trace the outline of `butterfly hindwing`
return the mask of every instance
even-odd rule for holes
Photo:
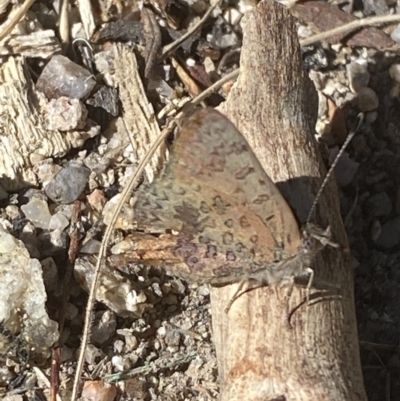
[[[297,223],[290,208],[278,189],[265,172],[243,136],[229,120],[217,111],[210,109],[196,111],[184,124],[175,140],[168,162],[161,176],[148,186],[143,186],[138,190],[135,206],[135,213],[139,229],[149,232],[171,230],[178,232],[176,244],[172,250],[177,258],[186,264],[194,280],[198,276],[209,282],[213,278],[228,276],[230,270],[232,275],[243,276],[258,266],[274,261],[276,248],[280,248],[286,258],[295,254],[300,243],[300,235]]]

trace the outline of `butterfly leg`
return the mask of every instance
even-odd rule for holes
[[[309,273],[309,278],[306,289],[306,305],[310,304],[309,303],[311,286],[312,286],[314,277],[314,270],[311,268],[309,267],[304,270],[308,273]]]
[[[290,286],[288,291],[287,306],[287,323],[290,328],[294,327],[291,324],[291,319],[295,312],[304,304],[308,306],[310,298],[310,292],[314,279],[314,271],[312,268],[308,267],[304,269],[304,272],[308,273],[309,277],[308,282],[306,288],[306,298],[298,305],[293,309],[291,311],[289,308],[289,298],[293,290],[294,284],[294,277],[292,277],[292,279],[289,285]],[[308,316],[306,316],[306,321],[308,320]],[[308,309],[307,312],[308,314]]]
[[[228,313],[232,305],[235,301],[237,299],[242,295],[250,289],[246,289],[245,291],[241,292],[245,284],[248,280],[242,280],[239,285],[235,293],[229,302],[225,309],[225,313]]]
[[[286,308],[285,321],[288,327],[291,329],[293,328],[290,321],[291,317],[293,314],[290,309],[290,300],[293,290],[295,284],[294,277],[292,276],[288,285],[288,290],[286,296],[286,300],[285,305],[286,303]]]

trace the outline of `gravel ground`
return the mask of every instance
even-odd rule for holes
[[[353,122],[360,109],[366,113],[362,132],[355,137],[338,167],[337,177],[340,187],[342,211],[354,259],[356,307],[366,390],[370,401],[400,399],[399,353],[400,325],[400,122],[399,103],[400,60],[395,51],[383,51],[372,48],[322,44],[303,48],[305,64],[320,94],[320,108],[317,129],[322,141],[329,144],[329,154],[334,154],[336,145],[341,143],[340,130],[329,132],[334,120],[329,116],[337,107],[343,110],[344,120]],[[117,295],[96,305],[91,345],[86,352],[85,378],[94,380],[125,371],[132,371],[131,376],[119,381],[120,400],[213,400],[218,398],[217,369],[210,324],[208,286],[191,286],[155,268],[136,266],[134,271],[122,269],[104,284],[104,298],[111,287]],[[60,185],[65,188],[71,176],[80,177],[83,187],[69,189],[65,195],[69,201],[75,192],[96,193],[96,199],[84,200],[86,208],[80,233],[83,237],[99,219],[91,211],[101,204],[100,210],[117,193],[132,171],[125,166],[132,161],[132,155],[121,154],[104,162],[105,149],[122,132],[117,129],[111,134],[105,134],[108,126],[117,122],[109,114],[99,123],[102,137],[90,138],[80,150],[74,150],[62,158],[53,158],[38,174],[46,175],[37,189],[21,189],[18,193],[5,189],[2,198],[1,218],[11,222],[11,232],[26,244],[31,257],[42,261],[48,298],[47,307],[51,318],[57,320],[61,293],[56,266],[66,266],[67,226],[63,227],[63,215],[73,212],[66,206],[55,206],[64,192],[54,185],[54,174],[69,169]],[[224,74],[237,67],[242,32],[238,24],[239,12],[252,5],[249,1],[222,6],[225,19],[211,20],[196,39],[200,42],[196,55],[194,48],[185,47],[180,58],[201,60],[190,70],[202,89],[221,69]],[[91,255],[97,250],[102,231],[101,227],[92,236],[91,248],[80,258],[77,270],[84,273],[71,283],[71,295],[66,310],[66,322],[63,337],[65,344],[61,357],[61,398],[69,399],[87,297],[82,289],[94,263]],[[9,331],[0,327],[11,355],[0,369],[1,377],[0,388],[8,401],[45,399],[48,393],[39,372],[49,375],[49,365],[25,366],[24,345]],[[397,10],[397,5],[365,0],[355,7],[356,16],[385,15]],[[167,97],[170,90],[186,93],[178,77],[162,80],[162,93]],[[121,36],[125,28],[112,26],[101,38]],[[40,75],[45,63],[32,59],[29,65]],[[299,36],[303,38],[310,33],[308,25],[298,22]],[[217,105],[226,93],[222,91],[210,100],[210,104]],[[56,224],[58,237],[50,236],[50,247],[44,245],[54,227],[49,224]],[[45,3],[37,2],[34,11],[39,16],[44,11]],[[85,168],[64,163],[76,159],[84,162]],[[149,97],[154,97],[157,111],[161,110],[160,98],[150,92]],[[199,1],[189,5],[204,10],[209,5]],[[39,223],[29,216],[37,215],[38,211],[45,213]],[[125,298],[129,292],[132,297],[128,314]],[[95,119],[96,110],[88,108],[90,118]],[[57,222],[50,223],[50,216],[58,215]],[[44,192],[44,181],[53,184]],[[143,70],[147,71],[153,67],[147,63]],[[137,24],[129,27],[136,34]],[[328,105],[327,96],[333,101]]]

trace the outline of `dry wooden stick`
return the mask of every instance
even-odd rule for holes
[[[340,296],[299,310],[291,317],[292,330],[287,324],[287,288],[260,288],[239,298],[227,315],[223,309],[237,289],[235,285],[211,289],[211,305],[214,343],[216,348],[222,401],[257,400],[325,401],[332,400],[366,400],[359,357],[357,331],[353,298],[352,279],[349,255],[337,250],[325,250],[313,265],[317,278],[340,288]],[[319,159],[313,134],[317,115],[317,97],[312,84],[304,71],[294,22],[288,11],[274,2],[262,1],[246,18],[241,58],[241,74],[221,109],[232,120],[246,138],[265,170],[274,182],[280,183],[279,188],[301,222],[306,220],[313,198],[326,174]],[[337,190],[332,180],[327,186],[318,208],[316,223],[322,227],[331,226],[334,241],[345,246],[347,242],[344,228],[341,221]],[[291,310],[301,303],[306,294],[303,288],[294,287],[289,304]],[[311,297],[317,289],[312,288]]]

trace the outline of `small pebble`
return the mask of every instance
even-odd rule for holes
[[[71,303],[67,303],[65,310],[65,319],[71,321],[75,319],[78,315],[79,311],[77,307]]]
[[[389,249],[394,247],[398,245],[400,241],[400,216],[398,216],[393,219],[387,222],[383,225],[381,230],[381,234],[375,242],[376,245]]]
[[[400,83],[400,64],[392,64],[389,70],[389,74],[392,79]]]
[[[112,357],[111,362],[115,369],[122,372],[131,369],[131,364],[130,360],[127,357],[116,355]]]
[[[104,311],[100,311],[95,314],[95,320],[91,332],[91,339],[94,344],[100,345],[104,343],[111,338],[114,334],[117,326],[116,315],[111,311],[108,310]]]
[[[54,258],[49,257],[44,259],[40,262],[42,266],[43,274],[43,279],[46,289],[48,292],[52,292],[59,288],[59,282],[58,269],[53,259]]]
[[[92,91],[96,84],[96,82],[89,71],[65,57],[61,55],[54,55],[51,59],[42,72],[36,84],[37,89],[45,94],[50,99],[56,99],[62,96],[65,96],[74,99],[86,99]]]
[[[178,346],[179,346],[181,339],[181,334],[178,330],[174,329],[168,329],[165,338],[165,342],[169,347]]]
[[[117,395],[117,391],[116,387],[112,384],[101,381],[93,381],[89,380],[84,382],[84,385],[82,391],[82,400],[89,401],[113,401]]]
[[[140,304],[142,304],[146,302],[147,298],[144,292],[140,292],[138,293],[134,290],[133,290],[127,294],[126,300],[126,304],[128,309],[134,310],[134,307]]]
[[[67,248],[68,240],[68,235],[65,231],[59,230],[55,230],[51,231],[45,231],[40,234],[39,238],[42,242],[43,246],[42,247],[43,256],[54,256],[59,254],[64,253]]]
[[[137,348],[138,344],[138,340],[137,340],[136,336],[134,336],[130,330],[124,329],[119,329],[116,334],[124,336],[125,340],[125,348],[126,352],[130,352]]]
[[[400,23],[392,32],[390,36],[391,36],[391,37],[395,42],[400,43]]]
[[[376,241],[380,236],[382,232],[382,229],[380,221],[378,219],[374,219],[371,226],[371,239],[374,241]]]
[[[101,173],[106,171],[110,164],[110,159],[106,157],[95,152],[93,152],[87,156],[83,161],[86,167],[87,167],[92,171],[97,173]]]
[[[89,241],[84,244],[80,250],[80,253],[85,254],[96,254],[98,253],[100,249],[101,243],[100,241],[94,239],[90,239]]]
[[[124,342],[121,340],[116,340],[114,343],[114,349],[116,352],[117,353],[121,354],[124,348]]]
[[[44,162],[36,167],[36,173],[41,183],[45,186],[49,183],[52,179],[62,168],[58,165],[53,163],[53,161],[48,161],[50,162]]]
[[[88,111],[84,105],[77,99],[72,99],[63,96],[57,99],[53,99],[48,103],[46,116],[47,120],[47,128],[50,130],[69,131],[75,129],[79,130],[85,128]]]
[[[357,100],[358,107],[360,111],[365,112],[371,111],[379,107],[379,100],[377,95],[376,94],[372,89],[367,87],[363,87],[362,89],[361,87],[358,93]]]
[[[224,34],[218,37],[210,35],[207,35],[207,40],[208,38],[209,42],[218,47],[221,49],[225,49],[231,47],[235,47],[239,44],[239,40],[235,32],[230,32],[232,33]]]
[[[64,230],[69,225],[69,221],[66,216],[62,213],[59,212],[59,213],[54,214],[51,218],[49,226],[49,229],[52,230],[58,229],[59,230]]]
[[[352,182],[355,175],[358,169],[359,164],[350,158],[348,154],[344,152],[338,161],[334,169],[334,173],[339,187],[343,187],[348,185]],[[331,161],[336,156],[339,150],[336,147],[335,155],[330,155]]]
[[[107,201],[103,191],[98,189],[95,189],[91,194],[87,195],[87,199],[90,206],[95,210],[100,213],[101,213]]]
[[[351,63],[346,66],[347,74],[351,90],[355,93],[359,92],[362,87],[367,87],[370,79],[370,75],[368,71],[368,64],[364,59],[360,59]]]
[[[366,202],[365,206],[365,210],[370,217],[381,217],[388,216],[391,212],[393,208],[392,203],[388,195],[384,191],[379,193],[375,194],[369,198]]]
[[[78,199],[85,188],[90,174],[90,170],[83,166],[72,161],[68,166],[62,169],[50,182],[45,188],[45,191],[48,197],[57,203],[66,204],[71,203]]]
[[[43,200],[36,198],[31,199],[26,205],[22,205],[21,208],[27,219],[32,222],[35,227],[43,229],[49,229],[50,219],[51,221],[51,214],[50,214],[47,202]]]
[[[61,349],[61,356],[60,358],[61,362],[65,362],[73,359],[74,354],[74,350],[68,347],[64,344]]]
[[[8,205],[7,207],[6,205],[5,211],[7,216],[10,220],[21,219],[23,215],[21,212],[21,211],[18,206],[14,205]]]
[[[89,343],[86,347],[85,352],[85,360],[89,365],[93,365],[94,364],[104,356],[104,353],[99,349],[92,344]]]
[[[110,114],[115,117],[119,114],[119,95],[117,89],[110,87],[102,85],[99,90],[98,89],[92,98],[87,100],[87,104],[88,104],[94,107],[101,107]]]

